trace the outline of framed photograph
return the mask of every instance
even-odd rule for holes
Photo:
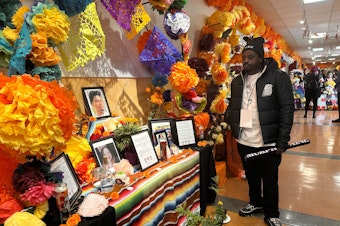
[[[93,155],[95,158],[98,166],[100,167],[104,166],[104,156],[106,156],[107,160],[107,165],[108,169],[113,168],[113,164],[120,162],[121,160],[119,153],[114,141],[113,136],[109,136],[107,137],[92,141],[90,141],[90,145],[92,149]]]
[[[83,87],[82,89],[82,93],[84,102],[85,110],[88,115],[93,116],[97,118],[109,117],[111,114],[109,106],[105,95],[103,87]]]
[[[167,134],[165,130],[163,130],[155,132],[155,136],[157,141],[157,145],[155,147],[156,152],[158,157],[164,161],[167,161],[167,159],[174,155],[175,155],[173,150],[172,150],[168,140]]]
[[[185,148],[197,146],[196,134],[195,129],[195,125],[193,117],[187,117],[189,118],[184,118],[176,119],[175,122],[175,130],[174,135],[176,142],[177,145],[181,148]]]
[[[69,201],[70,203],[70,209],[73,209],[73,206],[76,204],[82,193],[82,190],[76,173],[74,169],[68,156],[63,152],[50,162],[50,172],[62,172],[63,174],[63,178],[62,182],[67,183]]]
[[[155,136],[155,133],[165,130],[166,134],[167,134],[168,142],[169,146],[171,147],[173,143],[173,137],[174,123],[173,125],[174,119],[168,118],[166,119],[159,119],[149,120],[148,125],[149,123],[149,127],[150,137],[152,137],[153,145],[156,146],[157,144],[157,140]]]
[[[135,149],[141,168],[142,171],[147,169],[152,166],[158,163],[158,157],[157,155],[148,131],[144,130],[133,134],[131,134],[131,139]]]

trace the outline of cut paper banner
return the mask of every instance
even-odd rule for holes
[[[90,3],[87,7],[84,12],[79,14],[77,17],[72,18],[71,24],[71,28],[69,33],[69,37],[68,41],[58,46],[59,51],[64,64],[67,70],[71,71],[84,66],[90,61],[103,54],[105,49],[105,35],[102,29],[98,16],[95,3]]]
[[[164,74],[165,75],[169,75],[171,67],[174,63],[178,61],[182,61],[183,59],[182,55],[170,41],[161,32],[157,27],[154,27],[153,31],[150,36],[145,46],[140,55],[140,61],[144,64],[148,66],[154,73]]]
[[[102,3],[107,10],[120,26],[126,30],[129,31],[131,30],[130,24],[132,16],[135,12],[135,9],[138,3],[140,3],[140,0],[128,0],[130,1],[122,0],[101,0]]]
[[[131,31],[127,31],[126,34],[126,38],[130,40],[136,36],[151,20],[151,19],[145,10],[142,4],[140,2],[136,7],[135,12],[132,16],[130,27],[131,27]]]

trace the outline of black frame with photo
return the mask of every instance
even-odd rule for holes
[[[121,161],[121,157],[120,156],[114,140],[114,137],[112,136],[106,136],[108,137],[101,138],[96,140],[90,141],[90,144],[92,151],[97,163],[97,166],[102,167],[103,165],[103,157],[100,149],[104,147],[107,147],[109,150],[112,156],[115,160],[115,163],[119,163]]]
[[[175,142],[178,147],[181,148],[197,147],[197,142],[198,140],[196,136],[196,132],[194,118],[192,117],[184,117],[186,118],[181,118],[175,119],[174,124],[175,131],[174,132]]]
[[[155,136],[155,134],[156,132],[165,130],[167,134],[167,137],[169,146],[171,146],[174,141],[173,139],[174,127],[174,119],[172,118],[166,118],[164,119],[152,119],[148,121],[149,130],[150,136],[152,139],[153,145],[156,146],[157,144],[157,140]]]
[[[76,173],[68,156],[68,155],[63,152],[62,153],[57,156],[57,157],[50,161],[50,172],[59,172],[59,171],[63,172],[63,178],[62,182],[67,183],[69,201],[70,205],[70,209],[73,209],[74,206],[82,195],[82,191],[80,183]]]
[[[82,87],[82,92],[85,109],[86,114],[90,115],[88,116],[93,116],[97,118],[101,118],[110,117],[111,115],[110,108],[108,104],[106,96],[103,87]],[[90,96],[91,92],[97,92],[98,95],[102,97],[104,104],[104,114],[100,116],[97,116],[94,111],[94,110],[91,105],[91,103]]]
[[[158,157],[151,138],[148,130],[144,130],[132,134],[130,135],[132,142],[133,145],[136,152],[141,169],[143,171],[153,166],[159,162]]]

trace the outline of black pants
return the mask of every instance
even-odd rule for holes
[[[307,117],[307,112],[309,108],[309,103],[310,105],[311,100],[313,100],[313,116],[315,115],[317,108],[317,101],[319,96],[317,91],[310,91],[306,90],[305,96],[306,100],[305,107],[305,114]]]
[[[255,148],[246,146],[238,143],[238,149],[243,165],[248,183],[249,189],[249,195],[250,201],[249,203],[255,206],[264,206],[264,213],[266,218],[278,218],[280,213],[279,212],[278,204],[279,200],[278,181],[278,168],[281,162],[282,155],[274,153],[256,157],[255,158],[244,161],[244,156],[247,154],[256,152],[266,149],[270,147],[259,148]]]

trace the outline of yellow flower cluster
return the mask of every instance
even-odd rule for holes
[[[50,39],[56,44],[67,41],[70,24],[69,20],[66,14],[62,13],[58,8],[54,7],[49,9],[45,8],[42,13],[37,14],[32,18],[32,22],[39,33],[41,32],[46,34],[48,39]]]
[[[34,64],[38,66],[50,66],[58,64],[61,60],[61,59],[57,53],[55,52],[53,48],[48,46],[47,39],[46,35],[42,33],[31,34],[32,44],[32,50],[29,57],[30,61]]]

